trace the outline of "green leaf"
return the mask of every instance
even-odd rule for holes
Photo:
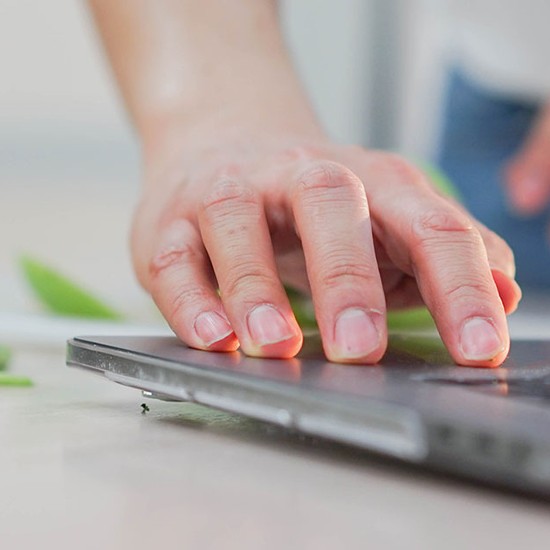
[[[4,373],[0,373],[0,386],[23,387],[29,387],[34,385],[32,380],[25,376],[15,375]]]
[[[423,307],[418,307],[405,310],[395,311],[389,311],[387,315],[388,330],[397,331],[435,329],[435,324],[432,317],[427,308]],[[288,297],[295,316],[302,329],[309,329],[318,328],[316,321],[312,302],[309,297],[290,287],[285,286]]]
[[[435,364],[452,364],[453,361],[438,334],[426,335],[399,333],[401,334],[390,334],[389,341],[389,349],[398,350],[423,360],[428,363]]]
[[[424,307],[418,307],[409,309],[397,311],[389,311],[387,315],[387,321],[389,330],[395,331],[408,330],[431,329],[435,329],[435,324],[431,315],[428,309]]]
[[[314,329],[318,328],[315,316],[313,305],[310,297],[291,287],[285,285],[285,289],[290,302],[291,307],[298,323],[302,329]]]
[[[121,320],[123,316],[89,292],[83,289],[66,277],[47,265],[29,256],[22,256],[19,261],[23,273],[28,283],[36,296],[47,309],[57,314],[69,316],[115,320]]]
[[[4,346],[0,346],[0,371],[6,370],[10,361],[11,357],[11,351],[8,347]]]
[[[437,189],[446,195],[461,202],[461,198],[460,194],[448,176],[440,169],[428,163],[421,162],[417,164]]]

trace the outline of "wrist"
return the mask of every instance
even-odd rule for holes
[[[283,98],[279,100],[232,101],[222,102],[198,102],[191,106],[166,111],[163,115],[150,118],[139,130],[143,159],[146,166],[161,167],[171,162],[173,158],[192,157],[203,154],[207,151],[240,147],[252,147],[259,143],[276,146],[279,142],[290,143],[301,143],[327,141],[326,135],[307,101]]]

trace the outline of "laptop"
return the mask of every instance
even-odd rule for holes
[[[350,445],[410,463],[545,497],[550,497],[550,340],[518,340],[512,342],[510,355],[499,369],[456,367],[437,336],[414,334],[391,335],[388,351],[378,366],[355,366],[330,363],[324,358],[318,336],[306,336],[304,348],[296,358],[288,360],[251,358],[239,352],[215,353],[190,349],[173,336],[129,336],[77,337],[68,342],[67,365],[101,373],[109,380],[141,390],[148,397],[173,401],[189,401],[283,426],[288,429]]]

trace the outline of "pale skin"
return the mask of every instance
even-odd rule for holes
[[[396,155],[332,143],[321,128],[296,76],[281,38],[275,2],[268,0],[210,1],[182,0],[91,0],[91,5],[143,150],[144,176],[143,195],[134,217],[132,247],[135,269],[141,284],[148,290],[175,333],[191,347],[222,352],[240,348],[248,355],[288,358],[299,352],[303,338],[283,288],[283,282],[311,293],[326,356],[333,361],[348,363],[377,363],[387,347],[386,310],[426,304],[452,357],[459,365],[499,366],[510,350],[506,315],[515,309],[522,293],[514,280],[514,257],[505,242],[471,217],[458,205],[438,194],[420,171]]]

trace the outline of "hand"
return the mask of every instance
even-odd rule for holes
[[[511,205],[519,214],[530,216],[538,214],[550,204],[550,102],[543,110],[530,134],[519,153],[512,160],[506,169],[505,180],[508,198]],[[550,243],[550,230],[548,239]]]
[[[149,176],[136,214],[132,236],[133,254],[139,280],[151,294],[177,336],[194,348],[219,351],[235,350],[239,345],[246,354],[268,357],[291,357],[299,351],[303,339],[283,288],[283,282],[311,293],[326,355],[333,361],[375,363],[383,356],[387,343],[386,308],[403,308],[425,303],[434,317],[443,340],[456,363],[475,366],[496,366],[504,360],[510,346],[505,314],[515,309],[521,293],[514,279],[513,253],[498,236],[468,216],[460,207],[438,194],[419,171],[397,156],[355,147],[338,147],[325,142],[302,144],[290,139],[266,140],[252,138],[249,142],[194,149],[187,144],[169,169]]]
[[[283,281],[311,292],[326,355],[334,361],[375,363],[382,357],[387,343],[386,307],[399,308],[425,303],[431,311],[443,339],[454,359],[461,364],[492,366],[502,363],[510,345],[505,314],[515,308],[521,293],[514,281],[513,256],[505,243],[432,188],[420,172],[396,156],[329,144],[286,50],[275,2],[248,0],[233,2],[159,1],[130,4],[121,0],[90,0],[127,108],[139,136],[145,159],[145,189],[134,219],[132,246],[137,274],[178,336],[192,347],[221,351],[235,350],[239,343],[245,353],[269,357],[290,357],[297,353],[303,340],[282,285]]]

